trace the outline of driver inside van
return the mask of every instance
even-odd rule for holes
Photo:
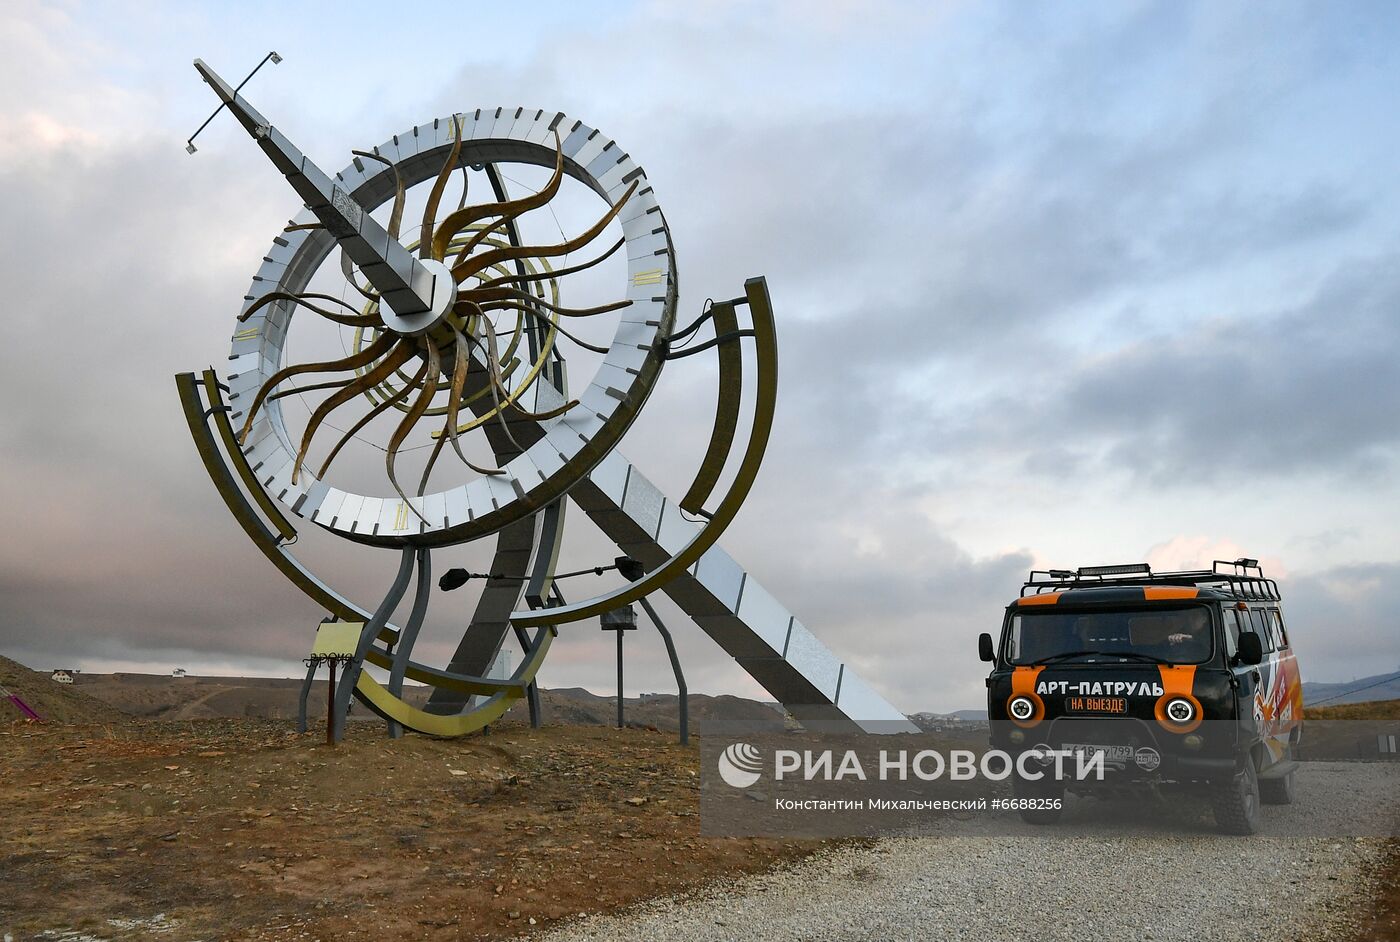
[[[1183,617],[1182,612],[1169,614],[1136,616],[1130,620],[1129,635],[1134,649],[1166,660],[1176,662],[1201,660],[1209,652],[1206,637],[1200,630],[1200,625],[1192,626],[1190,616]]]

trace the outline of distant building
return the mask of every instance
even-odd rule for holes
[[[186,677],[187,673],[185,669],[177,668],[172,671],[172,676],[176,678],[181,678]]]
[[[64,684],[73,684],[75,676],[80,671],[67,669],[55,669],[51,675],[51,680]]]

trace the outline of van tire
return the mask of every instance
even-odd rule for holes
[[[1214,783],[1211,790],[1211,802],[1217,824],[1223,833],[1235,835],[1252,835],[1258,830],[1260,822],[1260,784],[1252,760],[1246,759],[1243,769],[1230,778]]]
[[[1274,805],[1288,805],[1293,803],[1295,795],[1295,772],[1291,771],[1280,778],[1260,781],[1260,798],[1263,803]]]
[[[1259,784],[1261,801],[1266,804],[1277,805],[1288,805],[1293,803],[1296,792],[1295,777],[1296,769],[1281,777],[1269,779],[1261,779]],[[1292,760],[1295,754],[1295,747],[1291,744],[1282,761]]]

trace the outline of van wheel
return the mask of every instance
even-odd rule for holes
[[[1293,803],[1295,795],[1295,772],[1291,771],[1281,778],[1264,780],[1260,781],[1260,798],[1263,803],[1274,805],[1287,805]]]
[[[1016,783],[1013,788],[1014,797],[1019,800],[1028,799],[1044,805],[1054,804],[1054,807],[1025,808],[1018,809],[1018,813],[1023,821],[1031,825],[1046,826],[1056,824],[1061,817],[1065,796],[1064,788],[1058,785],[1050,786],[1025,783]]]
[[[1293,803],[1295,796],[1295,770],[1279,778],[1261,780],[1259,784],[1261,802],[1273,805],[1287,805]],[[1282,761],[1293,760],[1296,747],[1291,744]]]
[[[1257,831],[1260,823],[1260,784],[1252,760],[1246,759],[1244,769],[1231,778],[1217,782],[1212,786],[1211,800],[1216,822],[1223,833],[1238,835],[1251,835]]]

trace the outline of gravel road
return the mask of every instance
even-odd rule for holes
[[[1264,834],[1249,838],[1181,833],[1169,827],[1139,826],[1133,834],[1027,830],[1013,837],[976,836],[974,822],[950,822],[948,836],[883,840],[867,846],[840,845],[788,870],[721,884],[700,895],[653,902],[624,913],[579,921],[545,937],[552,942],[653,942],[750,939],[764,942],[832,940],[1053,940],[1135,942],[1339,938],[1366,904],[1368,866],[1382,850],[1382,839],[1346,837],[1268,837],[1270,829],[1342,834],[1358,808],[1371,807],[1400,818],[1400,765],[1307,762],[1298,775],[1299,799],[1287,808],[1265,806]]]

